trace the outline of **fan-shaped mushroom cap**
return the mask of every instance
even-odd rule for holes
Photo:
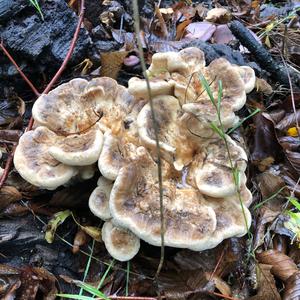
[[[120,261],[126,261],[130,260],[138,253],[140,246],[140,239],[135,235],[127,229],[122,228],[117,226],[110,221],[104,223],[102,230],[102,239],[104,243],[107,250],[112,257]]]
[[[241,204],[237,196],[233,196],[226,198],[215,198],[205,197],[210,206],[214,211],[216,215],[217,223],[216,229],[210,237],[205,249],[209,249],[216,246],[225,239],[232,237],[240,237],[246,234],[251,225],[251,215],[247,207],[243,204]],[[195,248],[191,250],[201,250],[196,248]]]
[[[90,179],[94,176],[96,169],[94,163],[93,165],[89,165],[80,167],[78,167],[78,175],[81,180],[86,180]]]
[[[132,77],[128,82],[128,91],[138,99],[148,99],[149,95],[146,81],[144,79],[140,79],[136,77]],[[174,85],[173,82],[169,82],[159,78],[149,79],[151,94],[152,98],[153,97],[157,95],[166,94],[166,95],[171,94],[172,94],[174,89]]]
[[[165,245],[181,248],[188,248],[197,251],[208,249],[214,247],[226,238],[244,235],[251,222],[251,216],[246,206],[242,206],[236,194],[225,198],[212,198],[201,194],[197,189],[192,186],[179,184],[181,179],[173,172],[163,172],[163,178],[165,229]],[[149,243],[157,246],[161,245],[160,232],[160,218],[159,195],[157,173],[157,166],[144,147],[139,147],[138,152],[138,158],[121,169],[112,190],[110,200],[110,210],[114,221],[122,227],[129,229],[142,239]],[[244,186],[241,194],[247,197],[244,203],[252,201]],[[163,164],[163,171],[167,165]]]
[[[30,183],[39,187],[52,190],[68,182],[77,173],[77,169],[71,166],[68,166],[58,161],[50,155],[48,149],[57,142],[57,135],[45,127],[41,126],[32,131],[27,132],[23,134],[19,141],[19,145],[16,149],[14,157],[14,164],[20,175]]]
[[[238,168],[240,179],[240,187],[246,183],[246,177],[244,174],[247,164],[247,156],[244,150],[239,146],[228,136],[226,136],[227,143],[230,153],[230,159],[229,158],[227,148],[223,140],[219,138],[209,140],[203,147],[201,152],[195,156],[192,163],[189,167],[188,183],[198,187],[199,191],[204,194],[213,197],[226,197],[235,194],[237,188],[234,180],[232,166],[229,160],[231,159],[234,168]]]
[[[32,111],[34,119],[39,123],[47,127],[58,134],[67,135],[84,132],[90,129],[94,124],[98,122],[104,132],[109,128],[114,131],[118,132],[122,126],[123,119],[135,104],[135,100],[123,86],[118,85],[116,81],[108,77],[94,78],[90,81],[77,78],[59,86],[47,94],[41,95],[35,103]]]
[[[237,69],[244,83],[246,93],[250,93],[254,88],[255,86],[256,78],[254,70],[250,67],[246,66],[236,66]]]
[[[111,191],[113,184],[113,182],[103,177],[100,177],[97,183],[98,186],[96,187],[92,193],[89,198],[89,207],[93,214],[101,219],[105,221],[111,219],[111,216],[109,208],[109,200]]]
[[[133,162],[123,167],[120,171],[112,190],[110,200],[110,210],[114,220],[118,224],[122,227],[130,229],[134,233],[142,239],[151,244],[158,246],[161,244],[160,229],[159,191],[157,186],[158,182],[157,175],[157,166],[144,147],[138,148],[139,157]],[[165,178],[163,182],[164,193],[165,225],[166,223],[165,240],[165,245],[183,248],[193,248],[201,249],[205,248],[210,236],[214,231],[216,227],[216,220],[214,212],[197,189],[190,187],[181,189],[177,187],[179,180],[178,178]]]
[[[193,120],[194,117],[183,112],[176,97],[164,95],[165,96],[157,96],[152,100],[155,112],[156,121],[158,126],[160,146],[165,158],[176,167],[176,169],[180,170],[191,161],[195,153],[199,148],[199,134],[207,135],[206,129],[202,128],[201,123],[197,120]],[[138,116],[137,123],[139,131],[139,135],[142,142],[146,147],[152,150],[156,148],[156,144],[154,132],[154,126],[152,117],[150,104],[148,103],[143,107]]]
[[[233,126],[238,120],[234,112],[242,108],[246,101],[245,85],[237,69],[233,66],[225,59],[221,58],[211,61],[211,64],[203,70],[203,74],[210,85],[210,89],[216,102],[218,98],[219,89],[218,85],[220,80],[222,83],[221,116],[222,122],[225,128]],[[196,96],[194,99],[187,99],[185,104],[182,106],[184,111],[191,113],[197,116],[201,122],[206,123],[217,122],[217,113],[206,91],[202,86],[199,76],[194,75],[188,88],[192,90]],[[177,91],[175,84],[175,95],[183,101],[183,97],[182,92]]]
[[[79,166],[84,166],[89,165],[95,163],[98,159],[100,155],[102,149],[103,139],[103,135],[98,124],[95,124],[91,129],[85,132],[80,134],[70,135],[63,138],[57,139],[57,143],[53,144],[49,149],[49,153],[56,159],[61,162],[68,165]]]
[[[179,99],[181,105],[184,111],[195,115],[201,121],[203,128],[206,123],[206,128],[210,131],[209,126],[211,122],[218,122],[217,113],[207,93],[202,85],[200,78],[200,73],[204,76],[210,85],[212,93],[216,102],[218,97],[218,85],[221,80],[222,86],[221,117],[222,122],[225,129],[229,128],[235,125],[239,119],[234,112],[242,108],[246,100],[246,93],[252,90],[255,79],[254,72],[251,68],[234,66],[224,58],[214,59],[209,66],[205,67],[204,53],[200,49],[193,47],[182,50],[177,53],[172,52],[158,53],[153,55],[151,64],[147,72],[151,82],[155,83],[156,87],[151,88],[153,97],[160,95],[172,95]],[[145,80],[133,78],[129,84],[129,89],[135,94],[145,99],[147,92],[146,84]],[[135,92],[137,86],[142,90]]]
[[[106,178],[111,180],[115,180],[118,174],[120,169],[128,162],[130,158],[134,156],[137,147],[131,143],[126,143],[125,138],[119,137],[114,136],[109,130],[104,135],[104,143],[103,148],[98,161],[98,166],[101,173]]]

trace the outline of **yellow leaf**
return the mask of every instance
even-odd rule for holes
[[[89,226],[81,226],[81,230],[82,230],[87,234],[97,241],[102,241],[101,234],[101,229],[97,228],[99,227]]]
[[[269,24],[266,26],[266,32],[270,32],[274,27],[274,23],[273,22]]]
[[[292,137],[297,137],[298,135],[298,131],[296,127],[292,127],[287,130],[287,135],[291,136]]]
[[[266,46],[269,48],[273,47],[271,45],[271,43],[269,37],[270,36],[266,36],[265,41]]]

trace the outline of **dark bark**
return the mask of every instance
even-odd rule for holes
[[[282,64],[274,60],[270,53],[257,41],[251,33],[241,22],[237,21],[232,21],[230,24],[230,28],[232,32],[241,43],[244,46],[249,50],[261,67],[269,72],[277,81],[286,86],[289,86],[289,82],[288,75],[286,67]],[[294,71],[288,70],[292,78],[292,83],[298,83],[300,78]]]

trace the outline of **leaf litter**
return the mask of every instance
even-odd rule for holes
[[[255,299],[296,299],[300,296],[299,283],[298,256],[300,211],[298,206],[300,193],[299,178],[300,162],[299,134],[297,127],[300,117],[299,91],[296,91],[292,101],[289,88],[283,89],[265,72],[258,71],[256,90],[251,95],[262,111],[248,119],[237,129],[245,140],[248,147],[250,161],[249,168],[250,179],[248,183],[256,200],[252,208],[253,222],[253,240],[245,238],[227,240],[214,249],[201,252],[167,249],[165,265],[156,283],[153,278],[159,259],[158,250],[143,244],[141,255],[130,264],[128,288],[130,297],[157,297],[157,292],[167,299]],[[1,213],[3,225],[7,217],[24,219],[28,214],[49,224],[46,230],[47,241],[57,243],[57,229],[62,239],[58,243],[58,248],[69,242],[69,255],[76,255],[83,265],[76,271],[68,272],[54,268],[47,271],[47,256],[36,260],[27,252],[21,265],[10,265],[6,258],[6,265],[1,265],[1,296],[5,299],[16,299],[20,295],[25,299],[35,299],[42,294],[45,299],[55,299],[56,292],[78,293],[75,280],[82,280],[88,256],[92,261],[86,283],[94,284],[99,278],[104,278],[101,290],[108,296],[120,296],[126,293],[126,268],[118,262],[104,277],[109,258],[101,242],[97,221],[89,212],[86,203],[91,188],[83,185],[66,187],[51,193],[38,190],[22,181],[15,172],[11,170],[6,184],[1,190]],[[295,6],[282,5],[283,14],[279,16],[266,6],[261,6],[259,1],[227,1],[226,10],[207,19],[206,14],[213,6],[202,4],[193,4],[189,1],[162,1],[156,8],[151,1],[145,1],[145,7],[141,8],[142,28],[140,33],[147,63],[151,62],[152,54],[156,52],[177,51],[192,41],[200,41],[229,46],[241,50],[239,43],[227,26],[231,18],[241,18],[260,42],[272,53],[278,55],[278,49],[283,49],[288,64],[299,71],[298,58],[300,52],[296,37],[299,26]],[[84,25],[95,45],[100,36],[111,49],[90,57],[86,55],[62,80],[78,76],[90,77],[99,66],[101,74],[125,81],[134,74],[142,75],[139,62],[133,26],[134,20],[129,1],[105,1],[96,8],[90,0],[86,2],[87,9]],[[14,92],[6,92],[0,104],[0,143],[6,154],[1,160],[6,161],[13,146],[18,140],[30,114],[30,104],[33,98],[16,87]],[[288,242],[280,251],[276,250],[276,236],[287,238]],[[61,289],[57,281],[68,278],[70,282]],[[14,237],[6,235],[5,242],[14,247]],[[76,11],[79,1],[70,1],[69,5]],[[70,218],[64,222],[71,212],[76,213],[76,222]],[[255,63],[255,58],[247,51],[247,60]],[[255,288],[250,284],[252,273],[256,278]],[[96,239],[94,251],[91,255],[91,242]],[[73,223],[73,230],[68,233],[69,223]],[[43,4],[38,14],[43,14]],[[241,111],[242,118],[248,116]],[[251,264],[255,266],[254,271],[250,269]],[[91,179],[91,187],[96,179]],[[32,244],[33,249],[39,246]],[[23,101],[19,95],[25,96]],[[42,267],[36,265],[38,261]]]

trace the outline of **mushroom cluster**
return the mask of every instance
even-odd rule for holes
[[[14,163],[21,176],[33,184],[46,189],[53,189],[68,182],[74,176],[85,178],[92,176],[87,170],[97,162],[102,175],[89,199],[89,206],[93,214],[105,221],[102,231],[102,238],[109,253],[120,261],[130,260],[138,252],[141,239],[155,246],[161,246],[161,230],[156,145],[154,129],[146,81],[135,77],[130,79],[128,89],[119,85],[112,79],[103,77],[91,80],[75,79],[58,87],[46,95],[42,95],[34,104],[33,111],[36,127],[22,136],[15,154]],[[165,224],[165,245],[199,251],[214,247],[227,238],[245,235],[251,223],[251,215],[247,207],[251,204],[252,196],[246,185],[247,156],[244,150],[227,135],[224,141],[210,126],[212,122],[219,125],[216,110],[205,90],[199,75],[204,76],[209,83],[213,96],[217,98],[218,82],[222,81],[223,93],[220,111],[222,124],[226,131],[240,121],[235,112],[245,105],[246,94],[254,88],[255,74],[250,67],[233,65],[223,58],[216,59],[206,66],[203,52],[196,48],[187,48],[177,53],[173,52],[153,54],[152,63],[147,71],[158,130],[158,135],[162,158],[163,204]],[[239,172],[239,187],[234,183],[232,167]]]

